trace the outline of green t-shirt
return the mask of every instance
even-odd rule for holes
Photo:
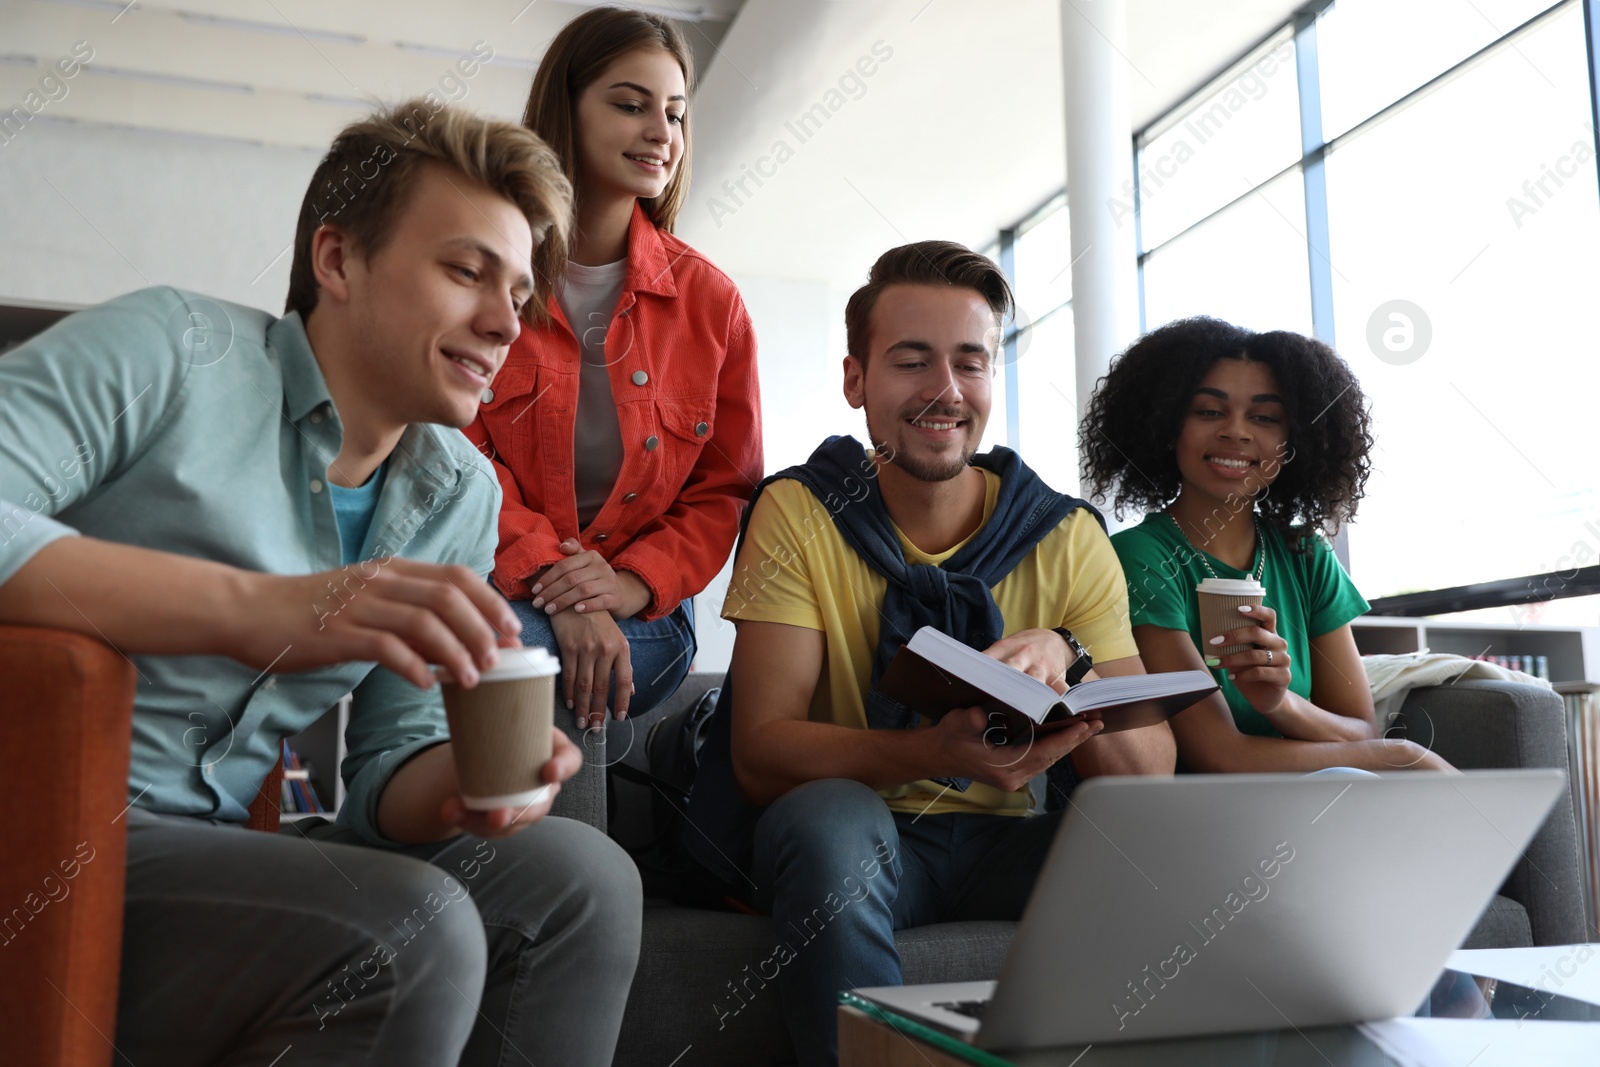
[[[1286,640],[1291,663],[1290,690],[1309,700],[1312,689],[1310,639],[1333,631],[1365,613],[1369,607],[1323,538],[1314,535],[1307,553],[1293,553],[1277,531],[1264,525],[1265,563],[1261,581],[1266,591],[1263,603],[1277,613],[1276,631]],[[1139,526],[1114,534],[1111,539],[1128,581],[1130,625],[1152,625],[1190,633],[1198,648],[1202,647],[1196,586],[1210,575],[1197,552],[1166,513],[1148,514]],[[1219,667],[1212,669],[1242,734],[1280,736],[1267,719],[1252,708]],[[1218,578],[1250,578],[1250,572],[1237,569],[1208,554],[1203,555]]]

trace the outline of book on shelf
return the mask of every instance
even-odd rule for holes
[[[280,812],[287,814],[325,814],[327,810],[317,793],[311,781],[312,767],[308,764],[303,764],[298,754],[291,749],[286,738],[282,743],[282,759],[284,769],[280,792]]]
[[[960,642],[933,627],[921,627],[898,652],[875,687],[884,695],[936,722],[952,709],[977,706],[1001,717],[1013,738],[1055,731],[1085,720],[1103,720],[1105,733],[1157,725],[1219,689],[1209,672],[1195,670],[1109,677],[1084,681],[1060,694],[1044,682]]]

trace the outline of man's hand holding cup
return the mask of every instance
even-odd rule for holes
[[[475,687],[457,685],[447,671],[438,672],[449,723],[457,782],[457,795],[445,799],[440,818],[477,837],[506,836],[547,815],[561,784],[579,771],[583,760],[575,745],[553,724],[554,682],[560,668],[558,659],[542,648],[499,649],[499,663],[482,673]]]

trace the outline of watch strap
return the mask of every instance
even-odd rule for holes
[[[1065,673],[1065,681],[1069,686],[1078,685],[1093,666],[1092,658],[1068,629],[1059,627],[1053,629],[1066,643],[1073,658],[1069,663]]]

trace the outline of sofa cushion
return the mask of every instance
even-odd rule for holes
[[[1003,921],[943,923],[900,931],[896,935],[896,944],[901,956],[905,984],[991,980],[998,977],[1017,924]]]
[[[1491,900],[1472,931],[1460,947],[1464,949],[1526,947],[1533,946],[1531,926],[1527,911],[1521,904],[1505,896],[1496,894]]]

